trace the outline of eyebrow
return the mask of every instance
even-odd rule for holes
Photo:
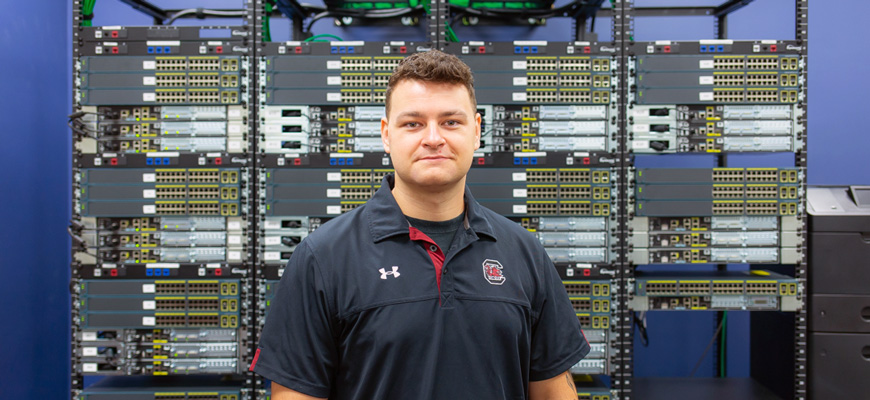
[[[458,116],[467,117],[466,112],[456,109],[458,110],[450,110],[440,113],[437,117]],[[398,115],[397,118],[410,117],[423,117],[422,113],[415,111],[406,111],[408,112],[403,112]]]

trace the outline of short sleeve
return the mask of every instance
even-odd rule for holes
[[[564,372],[581,360],[590,352],[590,346],[584,336],[579,321],[567,295],[563,284],[554,265],[545,252],[540,269],[541,276],[539,294],[543,299],[536,302],[538,318],[532,330],[530,381],[537,381],[549,379]]]
[[[328,293],[314,255],[308,243],[304,240],[295,250],[285,269],[268,313],[265,326],[260,336],[259,345],[250,369],[260,375],[290,389],[315,397],[329,397],[331,381],[337,358],[337,351],[333,337],[333,322]]]

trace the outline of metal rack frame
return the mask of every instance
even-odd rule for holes
[[[604,0],[578,0],[572,11],[560,16],[573,19],[573,36],[575,40],[586,40],[590,19],[605,17],[612,18],[612,44],[617,50],[614,54],[618,66],[617,75],[621,82],[628,82],[629,46],[634,43],[635,17],[696,16],[714,17],[715,39],[727,39],[729,15],[750,4],[754,0],[728,0],[716,6],[650,7],[634,7],[635,0],[613,0],[610,8],[600,8]],[[617,270],[614,279],[614,299],[617,309],[615,316],[615,352],[612,356],[612,388],[621,400],[629,400],[634,396],[633,314],[628,306],[631,286],[634,282],[634,267],[626,257],[626,251],[620,251],[615,264]],[[793,332],[792,350],[794,367],[792,385],[776,384],[786,378],[777,373],[764,374],[757,379],[770,386],[792,386],[779,389],[792,391],[795,399],[805,400],[807,396],[807,276],[807,231],[806,196],[800,200],[803,212],[800,216],[803,259],[791,270],[804,288],[801,298],[804,308],[790,316],[773,322],[780,329]],[[252,88],[249,115],[252,127],[259,123],[257,70],[264,36],[262,21],[266,17],[279,14],[276,10],[267,15],[265,4],[269,0],[248,0],[245,9],[223,9],[219,11],[244,11],[248,14],[243,17],[253,38],[251,44],[254,74],[248,77]],[[794,166],[807,168],[807,83],[808,0],[795,0],[796,41],[801,45],[800,53],[804,62],[800,73],[804,83],[798,105],[804,112],[797,122],[803,126],[804,149],[795,152]],[[629,87],[620,84],[617,94],[617,107],[620,111],[617,123],[619,185],[617,190],[627,194],[632,162],[628,148],[627,117]],[[426,36],[435,48],[442,48],[449,40],[447,27],[456,14],[446,0],[430,0],[428,14],[423,14],[418,22],[426,26]],[[630,213],[627,196],[620,196],[617,205],[616,249],[627,250]],[[146,0],[121,0],[136,10],[153,18],[155,25],[162,25],[181,9],[162,9]],[[82,0],[74,0],[72,16],[73,58],[79,59],[81,22],[88,18],[81,13]],[[291,18],[294,39],[301,40],[305,35],[301,28],[303,22],[313,12],[294,0],[287,0],[295,15]],[[83,390],[83,376],[75,372],[75,346],[72,346],[71,396]],[[770,357],[757,357],[752,360],[753,369],[776,365]],[[256,170],[258,144],[254,132],[249,132],[254,163],[252,171]],[[251,390],[259,390],[262,383],[250,371],[246,375]],[[251,212],[251,232],[258,232],[257,204]],[[249,257],[256,270],[262,264],[255,249]],[[183,15],[178,18],[214,18],[199,12]],[[259,278],[255,275],[250,288],[252,294],[257,292]],[[77,329],[73,320],[71,338],[75,344]],[[768,316],[752,314],[753,320],[769,320]],[[252,326],[252,342],[256,343],[258,330]],[[258,237],[254,236],[252,249],[258,248]],[[74,174],[78,171],[74,155],[72,168]],[[73,112],[80,110],[73,96]],[[253,199],[257,199],[257,185],[253,185]],[[490,20],[480,25],[492,25],[498,22]],[[806,189],[806,173],[800,185]],[[724,166],[727,162],[723,155],[719,162]]]

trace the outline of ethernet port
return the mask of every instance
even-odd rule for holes
[[[592,308],[591,303],[589,299],[571,299],[570,301],[575,311],[588,311]]]
[[[565,289],[569,296],[575,296],[590,295],[590,283],[564,283]],[[598,296],[598,295],[599,294],[592,294]]]

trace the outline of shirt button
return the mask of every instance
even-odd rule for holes
[[[430,251],[435,252],[437,252],[438,249],[436,245],[430,245]]]

